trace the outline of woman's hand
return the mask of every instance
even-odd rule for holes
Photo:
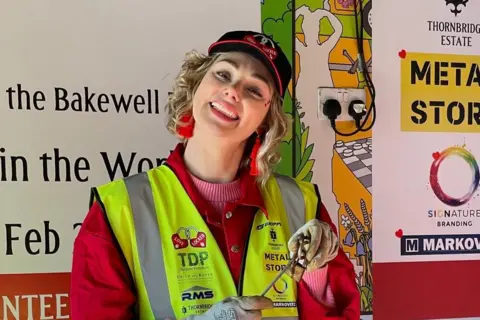
[[[329,262],[334,259],[337,255],[339,248],[338,238],[328,224],[315,219],[308,222],[294,233],[288,242],[288,246],[291,256],[299,250],[300,240],[303,238],[310,238],[310,243],[305,246],[306,252],[305,266],[307,272],[322,268]]]
[[[273,308],[273,302],[268,298],[261,296],[249,296],[247,297],[229,297],[215,304],[205,313],[201,315],[193,316],[187,318],[184,320],[260,320],[262,316],[261,310]]]

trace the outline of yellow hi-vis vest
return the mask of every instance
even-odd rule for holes
[[[91,202],[98,201],[106,215],[115,236],[126,259],[137,289],[137,310],[139,319],[164,319],[168,317],[178,319],[204,313],[214,304],[230,296],[248,296],[260,294],[289,261],[290,257],[286,243],[293,233],[309,220],[315,218],[317,205],[320,200],[314,185],[304,182],[298,182],[286,176],[276,175],[270,178],[262,193],[269,219],[260,210],[256,213],[245,248],[239,285],[236,287],[224,257],[207,225],[173,171],[166,164],[155,168],[123,179],[119,179],[93,189]],[[287,275],[283,275],[265,296],[273,300],[274,308],[262,312],[263,317],[277,319],[298,319],[296,300],[297,296],[297,283]]]

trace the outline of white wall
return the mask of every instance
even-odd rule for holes
[[[3,93],[0,102],[0,233],[1,242],[0,265],[0,318],[13,319],[15,311],[24,319],[27,315],[27,300],[23,299],[18,307],[15,296],[28,295],[67,293],[73,241],[78,231],[72,227],[83,220],[88,208],[89,188],[109,181],[108,164],[113,165],[119,153],[126,164],[132,161],[131,173],[147,169],[148,159],[155,164],[156,159],[167,157],[176,140],[166,133],[163,104],[185,53],[194,48],[205,52],[210,44],[230,29],[260,30],[260,3],[256,0],[154,1],[150,0],[113,2],[89,0],[75,2],[55,0],[31,1],[5,1],[0,12],[0,89]],[[39,241],[31,244],[32,250],[39,250],[38,254],[27,253],[25,240],[28,230],[38,230]],[[134,111],[134,101],[147,101],[149,91],[159,99],[153,101],[153,113],[147,112],[145,105],[139,106],[140,112]],[[128,112],[115,110],[114,100],[123,96],[132,98]],[[17,162],[17,181],[13,180],[12,156],[20,156],[26,158],[27,166]],[[70,171],[66,170],[65,161],[41,160],[42,155],[55,158],[55,149],[70,162]],[[58,242],[54,235],[58,235],[59,249],[50,254],[44,249],[48,238],[52,251]],[[51,306],[46,313],[55,314],[56,305],[53,296],[46,299]],[[32,309],[38,319],[40,305],[36,296]],[[71,108],[65,111],[55,110],[65,106],[64,89]],[[54,274],[45,284],[45,273],[59,273],[57,279]],[[7,301],[12,303],[13,313],[5,308]],[[85,90],[93,97],[90,104],[86,99]],[[19,85],[23,91],[20,106],[18,91]],[[114,178],[121,177],[121,172],[118,167]],[[78,106],[83,111],[74,111],[73,105]],[[36,239],[35,233],[30,233],[30,239]],[[45,233],[46,222],[51,232]],[[69,173],[72,181],[65,181]],[[68,314],[68,309],[64,309],[62,315]],[[21,227],[8,226],[21,223]],[[69,300],[62,296],[63,304]]]

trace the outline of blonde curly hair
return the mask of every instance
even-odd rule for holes
[[[191,115],[193,97],[203,78],[209,69],[216,61],[221,54],[217,54],[210,56],[203,55],[195,51],[187,52],[179,73],[175,79],[172,92],[169,94],[165,108],[168,115],[167,126],[168,131],[178,137],[181,141],[185,143],[187,139],[177,134],[177,127],[187,125],[181,121],[182,117],[186,115]],[[273,92],[270,108],[265,118],[262,126],[263,134],[263,140],[257,156],[257,165],[258,171],[257,182],[263,187],[271,176],[274,167],[282,160],[278,151],[278,147],[288,130],[289,123],[288,119],[283,111],[283,100],[276,89]],[[255,139],[255,133],[247,141],[243,156],[240,164],[240,168],[247,168],[250,164],[249,158]]]

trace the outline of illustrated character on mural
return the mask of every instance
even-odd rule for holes
[[[288,0],[265,0],[262,5],[263,29],[276,40],[287,46],[293,46],[291,30],[292,19],[296,19],[296,54],[288,59],[296,63],[296,83],[293,101],[286,97],[285,108],[290,112],[295,113],[296,128],[286,140],[282,155],[283,169],[286,173],[292,166],[292,159],[296,158],[296,167],[293,172],[297,179],[316,182],[329,209],[339,213],[332,216],[339,232],[340,243],[354,265],[361,297],[362,320],[371,320],[372,304],[372,243],[371,188],[371,168],[372,141],[370,132],[349,137],[336,136],[328,124],[317,117],[317,88],[341,86],[355,88],[365,88],[367,84],[359,67],[357,56],[357,42],[355,28],[355,9],[352,0],[303,0],[292,15],[292,2]],[[371,0],[363,0],[363,23],[365,56],[367,67],[370,73],[372,64],[371,53]],[[297,141],[296,145],[292,144],[293,138]],[[342,184],[335,183],[341,178]]]
[[[339,19],[329,11],[322,9],[312,11],[305,5],[296,9],[296,19],[303,15],[302,27],[304,35],[304,42],[297,39],[296,50],[300,57],[300,68],[296,88],[296,98],[305,112],[310,115],[302,119],[306,127],[309,127],[309,139],[314,145],[312,156],[315,162],[315,168],[313,172],[312,182],[319,184],[322,194],[322,198],[326,207],[329,212],[338,212],[339,206],[333,191],[333,181],[331,172],[333,153],[333,147],[335,143],[335,133],[327,121],[319,121],[318,116],[318,87],[334,87],[329,66],[330,53],[337,44],[343,32],[343,26]],[[322,18],[327,18],[335,31],[322,43],[319,38],[320,22]],[[333,220],[337,215],[332,215]]]
[[[356,41],[355,36],[349,35],[350,26],[354,31],[355,21],[353,3],[343,1],[339,7],[335,2],[337,13],[330,12],[332,1],[325,1],[322,8],[316,8],[303,5],[296,9],[296,19],[303,17],[299,24],[303,32],[303,41],[301,36],[297,37],[296,50],[299,56],[299,73],[296,87],[296,98],[307,115],[302,118],[305,126],[309,130],[308,143],[314,145],[311,157],[315,162],[313,170],[313,181],[319,184],[328,210],[339,212],[337,223],[342,245],[354,263],[361,295],[362,312],[371,312],[373,296],[372,291],[372,219],[366,204],[371,202],[371,179],[372,167],[371,163],[372,145],[371,136],[338,137],[327,123],[318,119],[318,87],[335,87],[333,72],[345,72],[350,75],[356,75],[358,83],[352,83],[351,87],[366,88],[366,82],[361,71],[354,47],[348,45],[349,41]],[[361,186],[355,194],[341,200],[334,188],[333,178],[346,175],[338,172],[346,170],[350,171],[351,183]],[[363,12],[364,20],[363,30],[371,37],[371,0],[364,2]],[[323,30],[321,20],[326,18],[334,31],[329,35]],[[372,59],[367,57],[366,66],[371,73]],[[351,63],[349,65],[343,62],[345,58]],[[320,42],[319,36],[327,39]],[[344,58],[339,61],[339,53]],[[341,165],[334,161],[337,157]],[[335,14],[339,14],[342,20]]]

